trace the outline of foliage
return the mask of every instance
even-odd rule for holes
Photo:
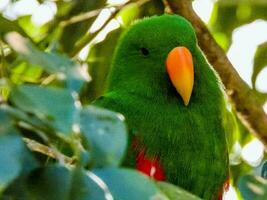
[[[110,61],[103,55],[112,54],[116,44],[116,40],[124,28],[120,28],[113,37],[112,42],[106,47],[96,44],[91,47],[93,52],[82,62],[75,58],[71,59],[72,52],[78,45],[96,18],[97,14],[89,19],[65,26],[63,24],[77,15],[95,10],[104,6],[105,1],[85,1],[81,0],[70,3],[57,1],[59,10],[54,20],[39,27],[32,23],[30,16],[22,16],[13,22],[1,16],[0,21],[2,26],[1,37],[2,60],[1,65],[1,96],[3,101],[0,107],[0,195],[1,199],[57,199],[95,199],[176,199],[176,195],[185,196],[189,199],[199,199],[180,188],[166,183],[157,183],[135,170],[123,168],[121,163],[126,151],[128,134],[123,115],[81,103],[81,99],[86,103],[100,94],[99,92],[90,94],[90,91],[95,91],[91,85],[98,84],[104,80],[99,73],[107,74]],[[132,3],[117,11],[115,17],[121,20],[125,26],[139,17],[162,12],[163,6],[159,10],[160,1],[155,1],[143,6],[136,3]],[[90,78],[87,72],[86,61],[99,70],[90,69],[92,76],[100,78],[87,85]],[[101,62],[96,63],[96,55],[105,57]],[[136,15],[131,11],[136,11]]]
[[[267,20],[267,15],[266,11],[267,7],[267,1],[257,0],[252,1],[248,0],[236,0],[232,1],[228,0],[218,0],[214,5],[214,7],[210,21],[209,25],[213,35],[218,43],[226,50],[230,47],[232,40],[232,34],[235,29],[243,25],[248,24],[256,20]],[[251,77],[253,88],[256,89],[255,85],[257,78],[259,74],[267,65],[267,57],[265,56],[267,52],[266,43],[265,41],[264,43],[259,45],[254,58],[254,62],[253,73]],[[258,91],[260,93],[259,97],[263,98],[262,101],[267,101],[267,95]]]
[[[232,34],[235,29],[252,22],[256,20],[267,20],[267,14],[265,11],[267,7],[267,2],[259,0],[252,1],[248,0],[236,0],[232,1],[224,0],[219,0],[214,3],[214,6],[209,24],[210,29],[217,42],[227,51],[232,42]],[[235,116],[234,117],[236,122],[232,124],[236,129],[234,135],[230,136],[231,140],[229,148],[231,149],[230,156],[232,180],[235,186],[238,182],[238,188],[240,189],[241,195],[244,199],[266,199],[266,189],[262,189],[266,183],[263,184],[264,180],[261,176],[265,178],[262,173],[265,171],[263,163],[257,167],[256,167],[241,159],[241,149],[254,138]],[[267,65],[266,42],[262,43],[264,44],[259,45],[254,56],[253,72],[251,77],[253,89],[255,90],[255,95],[259,96],[259,100],[262,104],[266,103],[267,98],[266,94],[256,90],[256,82],[257,78],[260,73]],[[256,192],[262,190],[262,194]],[[251,174],[243,177],[244,174]],[[232,114],[236,115],[234,110]],[[258,175],[255,177],[252,175],[254,174]],[[231,155],[233,159],[231,161]],[[253,186],[249,186],[253,183]]]
[[[107,6],[104,0],[87,0],[65,1],[60,0],[55,1],[57,12],[53,20],[41,25],[34,24],[31,15],[20,16],[14,20],[9,20],[3,13],[0,17],[0,51],[1,55],[0,66],[0,199],[23,199],[27,200],[36,199],[94,199],[175,199],[199,199],[180,188],[165,182],[157,183],[136,171],[132,169],[126,169],[121,166],[127,147],[127,126],[122,115],[106,110],[93,107],[88,104],[103,93],[105,84],[110,68],[111,58],[120,35],[126,27],[134,21],[147,16],[162,14],[167,9],[161,0],[133,0],[125,4]],[[241,148],[253,139],[251,135],[238,120],[234,111],[229,116],[229,132],[234,132],[234,135],[228,135],[232,162],[231,171],[233,184],[239,188],[244,199],[266,199],[266,181],[258,176],[266,177],[266,165],[262,164],[256,169],[241,159]],[[209,25],[213,35],[221,46],[227,50],[231,44],[232,32],[240,26],[258,19],[266,20],[267,16],[266,11],[267,3],[261,0],[253,1],[248,0],[240,1],[217,0],[215,4]],[[254,68],[252,79],[254,89],[258,74],[266,67],[266,42],[259,46],[255,56]],[[97,30],[91,30],[103,7],[111,15]],[[259,97],[266,101],[266,94],[261,94],[258,90]],[[43,5],[48,1],[39,1]],[[255,174],[243,176],[248,173]],[[89,54],[86,49],[90,49]]]

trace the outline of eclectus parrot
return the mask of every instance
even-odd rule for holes
[[[99,97],[93,104],[97,106],[106,108],[124,114],[130,133],[130,143],[124,165],[129,167],[133,167],[157,180],[164,180],[180,186],[205,199],[220,199],[223,187],[228,178],[228,153],[225,134],[224,116],[226,108],[225,99],[220,81],[216,74],[206,60],[198,46],[194,30],[190,23],[182,17],[175,15],[163,15],[143,19],[130,26],[123,34],[119,41],[113,60],[107,88],[103,96]]]

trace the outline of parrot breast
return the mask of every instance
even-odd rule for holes
[[[164,170],[162,166],[160,165],[159,158],[157,157],[151,157],[147,156],[145,152],[145,148],[141,147],[140,149],[140,143],[137,138],[134,138],[131,147],[131,151],[135,152],[136,157],[135,160],[135,166],[137,170],[150,177],[158,181],[163,181],[166,179]]]

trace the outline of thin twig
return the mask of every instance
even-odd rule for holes
[[[167,0],[173,12],[179,14],[183,16],[191,22],[195,29],[198,39],[199,44],[201,48],[204,52],[207,58],[211,64],[218,73],[225,87],[226,92],[233,106],[238,113],[239,117],[246,127],[260,139],[265,145],[267,148],[267,116],[262,107],[261,103],[258,99],[254,92],[249,87],[241,78],[231,63],[228,59],[224,51],[216,42],[209,31],[204,23],[198,16],[195,12],[192,7],[192,1],[188,0]]]
[[[84,13],[74,16],[67,20],[60,22],[59,26],[60,25],[62,27],[69,26],[69,25],[77,23],[88,20],[88,19],[98,16],[103,9],[105,9],[114,8],[119,10],[124,7],[125,4],[121,4],[123,5],[115,6],[111,6],[99,9],[94,10]]]
[[[92,39],[96,37],[109,22],[115,17],[118,12],[118,10],[117,10],[111,14],[110,18],[106,21],[105,22],[96,32],[92,33],[88,32],[84,37],[75,44],[74,49],[70,54],[70,57],[74,57],[75,56],[88,44],[92,41]]]
[[[4,64],[5,60],[5,56],[4,51],[3,43],[0,39],[0,55],[1,53],[0,60],[1,58],[0,65],[0,78],[5,77],[7,77],[7,74],[5,68],[5,62]]]
[[[111,15],[100,28],[96,32],[92,33],[88,32],[80,41],[78,41],[74,48],[74,49],[70,54],[71,57],[74,57],[78,53],[98,35],[103,29],[117,14],[122,8],[128,4],[127,2],[126,4],[120,5],[122,6],[115,7],[115,11],[113,11]],[[147,3],[152,0],[142,0],[135,2],[139,6],[141,6]]]
[[[37,152],[52,158],[54,159],[63,158],[64,162],[64,163],[69,164],[73,164],[74,160],[74,159],[67,156],[63,154],[58,151],[36,141],[28,138],[23,138],[23,140],[26,144],[28,148],[32,151]]]

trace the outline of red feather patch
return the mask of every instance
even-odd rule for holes
[[[132,143],[132,146],[133,150],[137,152],[136,161],[136,169],[141,172],[145,174],[150,177],[154,178],[156,180],[161,181],[165,180],[165,176],[164,171],[159,162],[159,159],[157,158],[150,158],[145,155],[145,151],[143,150],[139,150],[144,148],[140,148],[139,142],[137,138],[135,138]]]
[[[143,173],[155,179],[156,180],[161,181],[165,180],[165,176],[163,168],[161,167],[159,163],[159,159],[158,158],[154,158],[150,159],[151,158],[146,157],[144,151],[142,151],[137,155],[136,160],[136,166],[137,170],[138,170]]]
[[[223,194],[228,191],[229,191],[230,185],[230,178],[228,178],[225,182],[223,186],[222,190],[219,195],[218,198],[218,200],[223,200]]]

